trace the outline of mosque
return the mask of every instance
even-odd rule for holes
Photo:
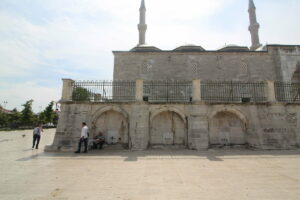
[[[140,21],[138,25],[139,37],[139,44],[128,51],[113,51],[114,57],[114,68],[113,81],[75,81],[71,79],[63,79],[63,88],[61,101],[61,113],[53,144],[46,147],[45,151],[72,151],[76,148],[80,134],[81,122],[86,122],[90,129],[91,138],[100,132],[104,134],[108,148],[120,148],[136,150],[143,150],[151,148],[183,148],[199,150],[203,150],[214,147],[243,147],[261,149],[291,149],[300,147],[300,45],[261,45],[259,38],[259,24],[256,17],[256,8],[253,0],[249,0],[249,14],[250,24],[249,29],[252,43],[250,47],[234,45],[229,45],[214,51],[207,51],[202,46],[190,45],[181,46],[173,50],[162,50],[157,47],[146,44],[146,2],[142,0],[140,8]]]

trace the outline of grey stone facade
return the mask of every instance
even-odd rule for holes
[[[284,89],[280,92],[290,92],[290,99],[284,102],[277,97],[278,89],[275,82],[300,82],[300,45],[268,45],[259,49],[258,25],[256,18],[254,2],[249,0],[250,28],[252,43],[251,48],[232,45],[215,51],[207,51],[199,46],[191,45],[179,47],[171,51],[163,51],[155,47],[145,44],[146,21],[145,16],[146,8],[143,0],[140,8],[139,44],[130,51],[114,51],[114,80],[130,80],[136,82],[134,90],[135,100],[131,102],[124,100],[119,103],[108,103],[108,99],[103,98],[101,102],[94,99],[95,102],[72,100],[72,89],[73,79],[64,79],[61,103],[61,112],[56,134],[53,144],[46,147],[45,151],[73,151],[77,146],[82,122],[86,122],[90,129],[90,138],[101,132],[105,135],[108,146],[113,144],[126,149],[141,150],[160,147],[177,148],[186,148],[200,150],[215,146],[241,145],[261,149],[291,149],[300,147],[300,101],[299,86],[292,85],[293,89]],[[266,96],[260,101],[250,101],[258,92],[255,88],[245,89],[245,87],[234,94],[240,97],[234,102],[213,103],[201,96],[201,81],[237,81],[246,83],[255,82],[263,82],[263,89],[259,91]],[[159,80],[178,81],[182,80],[189,81],[192,85],[188,92],[182,92],[178,87],[168,88],[174,93],[185,96],[188,101],[184,102],[149,102],[145,99],[144,86],[144,81],[157,81]],[[98,91],[90,93],[101,99],[104,94]],[[225,90],[212,88],[209,92],[214,93]],[[149,94],[159,93],[163,90],[158,90]],[[123,86],[118,87],[124,94]],[[294,98],[298,98],[298,102],[294,102]],[[112,96],[116,94],[115,90]]]
[[[268,80],[283,81],[290,81],[296,70],[297,63],[300,62],[300,46],[294,45],[268,45],[264,51],[237,51],[233,52],[215,51],[188,52],[166,51],[138,52],[127,51],[127,52],[114,51],[114,80],[134,80],[138,79],[151,80],[191,80],[198,79],[205,80],[226,81],[230,80],[239,81],[264,81]]]
[[[218,105],[201,103],[183,104],[160,104],[138,103],[117,103],[113,104],[93,103],[76,103],[70,102],[62,104],[62,109],[56,135],[52,146],[48,146],[46,150],[51,151],[63,150],[72,151],[77,147],[81,129],[81,122],[86,121],[90,129],[90,135],[94,136],[101,130],[106,136],[108,132],[117,132],[120,139],[119,143],[125,148],[136,150],[141,150],[159,146],[195,149],[199,150],[206,149],[214,145],[246,145],[250,147],[262,149],[291,149],[300,147],[300,105],[286,105],[279,103],[257,104],[243,104],[239,105],[223,104]]]

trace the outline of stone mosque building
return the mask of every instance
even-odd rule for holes
[[[46,147],[45,151],[72,151],[76,148],[80,134],[81,122],[86,122],[90,130],[91,138],[102,131],[106,139],[107,148],[120,148],[136,150],[142,150],[150,148],[183,148],[203,150],[213,147],[232,146],[242,146],[260,149],[291,149],[300,147],[300,45],[261,45],[259,38],[259,24],[256,17],[256,8],[253,0],[249,0],[249,14],[250,24],[249,28],[252,43],[250,47],[233,45],[229,45],[214,51],[207,51],[203,47],[194,45],[181,46],[173,50],[162,50],[157,47],[146,45],[146,8],[144,0],[142,0],[140,10],[140,21],[138,25],[139,41],[138,45],[129,51],[113,51],[114,57],[114,81],[76,81],[69,79],[63,79],[63,86],[60,117],[53,144]]]

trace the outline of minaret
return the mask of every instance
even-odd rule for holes
[[[258,33],[260,26],[258,22],[257,23],[256,12],[256,8],[254,4],[253,0],[249,0],[249,7],[248,11],[249,13],[250,23],[249,30],[251,34],[252,43],[252,47],[251,45],[250,50],[254,51],[261,46],[259,39],[259,35]]]
[[[146,38],[145,34],[147,29],[146,20],[146,9],[144,0],[142,0],[140,10],[140,23],[138,24],[139,36],[139,42],[138,46],[143,45],[145,45],[145,38]]]

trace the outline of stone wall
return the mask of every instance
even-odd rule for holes
[[[288,45],[282,46],[284,45],[276,45],[269,47],[269,50],[272,55],[277,56],[278,63],[279,65],[278,70],[280,71],[279,73],[282,77],[281,79],[284,81],[291,81],[294,74],[296,70],[296,66],[300,64],[300,46]]]
[[[290,149],[300,147],[300,105],[287,105],[279,103],[253,104],[248,103],[238,104],[221,104],[217,105],[204,103],[176,104],[152,104],[144,102],[107,104],[103,103],[81,103],[63,102],[58,125],[53,145],[47,147],[45,151],[74,151],[77,146],[80,135],[82,121],[87,123],[90,129],[90,137],[92,137],[100,131],[107,137],[108,134],[116,134],[117,141],[125,148],[136,150],[141,150],[160,145],[168,147],[175,146],[179,148],[186,148],[199,150],[208,148],[212,145],[246,145],[254,148],[263,149]]]
[[[115,52],[114,80],[134,80],[138,79],[151,80],[191,80],[195,79],[208,80],[230,80],[253,81],[276,80],[276,75],[274,70],[274,66],[272,56],[266,52],[200,52],[196,53],[176,52],[155,52],[151,53],[147,52]]]
[[[226,52],[214,51],[192,52],[179,52],[169,51],[147,52],[114,52],[114,80],[134,80],[138,79],[151,80],[193,80],[193,79],[226,81],[230,80],[241,81],[266,81],[264,80],[290,81],[296,68],[297,62],[300,62],[300,46],[274,45],[268,45],[266,51],[248,52]]]

